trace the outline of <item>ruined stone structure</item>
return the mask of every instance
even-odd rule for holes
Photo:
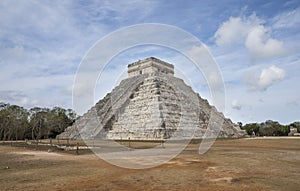
[[[60,138],[82,138],[86,139],[99,138],[120,140],[124,139],[139,140],[185,139],[196,138],[201,138],[208,129],[208,135],[212,136],[217,133],[219,137],[239,137],[245,135],[245,131],[241,131],[239,127],[226,118],[205,100],[196,93],[181,79],[174,77],[174,66],[158,59],[151,57],[128,65],[128,78],[124,80],[85,114],[77,119],[75,124],[67,128],[65,132],[59,135]],[[212,120],[222,121],[222,125],[220,133],[214,128],[209,128],[209,123],[218,125],[218,123]]]

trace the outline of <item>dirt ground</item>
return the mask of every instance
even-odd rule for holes
[[[222,140],[217,140],[208,152],[202,155],[198,154],[198,150],[199,144],[190,144],[182,153],[172,160],[162,165],[153,168],[140,170],[126,169],[112,165],[98,158],[89,152],[81,152],[78,156],[71,152],[48,152],[44,149],[35,150],[34,147],[28,147],[22,143],[4,144],[0,144],[0,190],[75,190],[260,190],[300,190],[300,139],[276,138],[264,138],[256,139],[250,138],[248,139]]]

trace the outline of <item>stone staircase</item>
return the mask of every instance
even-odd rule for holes
[[[193,91],[191,87],[185,84],[183,80],[175,77],[169,74],[167,75],[158,70],[165,67],[161,64],[157,70],[151,67],[151,62],[147,59],[147,66],[140,75],[135,75],[137,72],[130,77],[121,81],[113,90],[97,103],[81,117],[78,118],[73,126],[67,128],[65,132],[58,136],[61,138],[79,138],[88,139],[99,138],[119,140],[127,139],[136,140],[155,140],[202,138],[208,127],[212,126],[212,129],[208,129],[211,136],[221,128],[220,137],[239,137],[245,135],[245,132],[240,130],[238,126],[232,123],[230,119],[226,119],[223,114],[217,111],[215,107],[209,105],[208,101],[201,98],[198,94]],[[223,122],[221,125],[216,122],[209,120],[212,116]],[[140,64],[134,66],[136,71],[139,65],[144,67]],[[147,71],[156,71],[153,73],[147,73]],[[170,71],[171,67],[167,66]]]

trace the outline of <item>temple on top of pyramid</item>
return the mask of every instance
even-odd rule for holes
[[[173,65],[158,59],[153,57],[151,57],[146,59],[138,61],[128,65],[128,77],[136,76],[141,74],[160,75],[169,75],[173,76],[174,74],[174,67]]]
[[[241,130],[238,125],[234,124],[213,106],[212,106],[181,79],[174,76],[174,65],[152,57],[132,63],[128,65],[128,78],[125,79],[109,93],[82,116],[76,119],[75,124],[67,128],[58,138],[85,139],[93,139],[97,138],[101,139],[118,140],[156,140],[201,138],[205,135],[207,137],[241,137],[247,133]],[[213,128],[209,127],[212,123]]]

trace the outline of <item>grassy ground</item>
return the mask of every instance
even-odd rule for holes
[[[172,160],[164,164],[154,168],[139,170],[126,169],[111,165],[91,154],[91,152],[86,150],[81,150],[77,156],[74,151],[62,151],[58,149],[53,152],[48,153],[49,146],[40,146],[36,149],[34,145],[29,146],[23,142],[13,143],[11,147],[9,143],[0,144],[0,190],[119,190],[300,190],[300,139],[249,139],[217,140],[209,151],[202,155],[198,155],[198,150],[199,144],[190,144],[182,153]],[[143,148],[147,143],[143,143]]]

